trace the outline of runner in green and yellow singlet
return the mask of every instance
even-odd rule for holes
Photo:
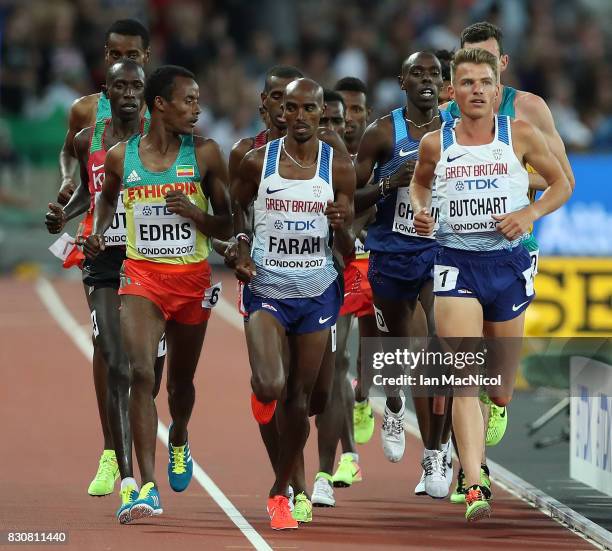
[[[175,491],[183,491],[190,482],[193,469],[187,436],[187,426],[195,399],[193,380],[211,310],[217,300],[218,289],[210,286],[210,268],[207,261],[210,238],[229,239],[232,229],[231,212],[227,187],[227,169],[218,145],[212,140],[192,135],[200,112],[198,104],[199,90],[193,74],[182,67],[164,65],[152,73],[146,82],[145,97],[151,116],[150,132],[117,145],[108,152],[105,164],[106,178],[95,208],[93,232],[84,245],[87,257],[94,257],[105,248],[103,235],[111,224],[120,192],[125,206],[127,235],[126,256],[121,275],[121,333],[131,368],[130,419],[142,485],[139,495],[121,496],[128,521],[159,514],[162,510],[154,470],[157,418],[152,392],[157,344],[165,330],[169,350],[168,373],[169,404],[173,422],[170,428],[168,474],[170,485]],[[215,215],[207,213],[211,205]]]

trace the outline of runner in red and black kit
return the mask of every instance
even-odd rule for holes
[[[94,261],[87,259],[83,266],[83,278],[91,314],[95,344],[101,351],[108,370],[105,384],[101,385],[108,413],[108,422],[113,445],[108,451],[114,453],[122,479],[132,477],[131,435],[128,412],[129,367],[126,355],[121,345],[118,294],[120,269],[126,257],[125,213],[118,209],[112,226],[105,235],[107,247]],[[125,60],[112,66],[108,71],[106,80],[107,96],[110,101],[111,118],[97,120],[95,125],[84,129],[78,133],[74,140],[76,153],[80,164],[81,182],[66,206],[62,208],[59,204],[50,204],[46,219],[47,227],[51,233],[59,233],[67,222],[87,211],[92,215],[96,197],[100,193],[104,179],[104,164],[107,151],[114,145],[143,130],[148,121],[139,115],[144,101],[144,71],[140,65],[130,60]],[[158,393],[163,367],[163,357],[160,346],[159,357],[156,366],[156,380],[154,395]]]

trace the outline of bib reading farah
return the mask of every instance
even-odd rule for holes
[[[283,138],[267,144],[263,171],[254,208],[254,241],[252,255],[257,268],[257,274],[250,283],[251,289],[255,294],[271,298],[301,298],[319,296],[338,276],[333,266],[329,238],[329,228],[327,218],[324,213],[328,201],[334,201],[332,177],[333,148],[320,140],[317,166],[314,178],[306,180],[287,179],[280,176],[278,169]]]

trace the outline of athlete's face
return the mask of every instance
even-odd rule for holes
[[[192,79],[187,77],[178,76],[174,78],[174,83],[170,102],[158,95],[155,99],[155,105],[163,114],[164,123],[170,131],[182,134],[191,134],[198,120],[201,111],[198,103],[199,95],[199,88],[196,82]]]
[[[291,78],[282,78],[271,76],[268,81],[268,91],[261,94],[262,104],[268,113],[270,124],[278,129],[285,130],[287,125],[283,115],[283,98],[286,86],[297,79]]]
[[[115,70],[111,69],[111,73],[107,79],[106,85],[107,89],[106,94],[110,101],[111,109],[112,113],[117,115],[124,120],[132,120],[139,117],[140,112],[144,99],[144,81],[145,77],[143,69],[125,68],[120,67]]]
[[[124,35],[115,33],[111,33],[108,38],[105,48],[105,63],[107,68],[123,59],[130,59],[143,66],[149,61],[150,53],[150,48],[144,48],[141,36]]]
[[[508,65],[509,59],[508,54],[501,55],[499,45],[495,38],[491,38],[480,42],[470,43],[466,42],[463,47],[466,49],[483,49],[495,56],[498,60],[498,65],[499,69],[498,80],[501,72],[505,71]]]
[[[304,89],[295,87],[291,87],[285,94],[284,101],[284,115],[287,125],[287,134],[293,136],[297,142],[306,142],[316,134],[323,111],[322,93],[311,89]]]
[[[370,111],[367,107],[366,95],[362,92],[350,91],[341,91],[337,92],[343,97],[346,106],[345,119],[345,138],[347,142],[359,142],[366,128],[368,116]]]
[[[338,101],[330,101],[325,104],[325,108],[319,124],[320,128],[327,128],[336,132],[343,140],[345,135],[345,128],[344,107],[342,103]]]
[[[437,106],[439,93],[443,83],[442,79],[440,62],[434,55],[424,53],[412,56],[404,63],[402,70],[402,75],[399,77],[401,89],[406,91],[409,100],[419,108],[424,110],[433,108]]]
[[[488,116],[493,114],[494,107],[499,91],[499,86],[493,69],[489,64],[462,63],[456,68],[452,88],[454,98],[460,108],[462,115],[474,119]]]

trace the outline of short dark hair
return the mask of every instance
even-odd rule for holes
[[[190,71],[184,67],[173,65],[166,65],[160,67],[153,71],[147,79],[145,86],[145,100],[149,112],[153,112],[154,103],[157,96],[161,96],[168,101],[171,101],[175,78],[178,77],[183,77],[195,80],[195,75]]]
[[[271,68],[266,72],[265,79],[264,88],[264,92],[269,92],[270,88],[270,79],[273,77],[285,79],[294,79],[303,78],[303,74],[300,70],[293,66],[285,65],[276,65]]]
[[[336,91],[328,89],[324,89],[323,97],[324,103],[335,102],[340,102],[345,109],[346,107],[343,97]]]
[[[367,97],[368,92],[366,84],[358,78],[354,77],[344,77],[338,81],[334,87],[335,92],[336,91],[358,92],[363,93]]]
[[[150,37],[149,32],[143,24],[134,19],[122,19],[114,22],[108,29],[105,36],[105,43],[107,45],[110,34],[112,33],[129,36],[140,36],[141,38],[144,49],[148,49],[150,42]]]
[[[435,51],[435,55],[438,59],[440,61],[443,80],[447,81],[451,81],[451,73],[450,64],[454,57],[454,51],[451,51],[442,49]]]
[[[476,43],[485,41],[493,37],[498,43],[500,54],[504,54],[503,47],[503,34],[500,28],[493,24],[485,21],[472,24],[463,30],[461,34],[461,48],[464,48],[466,43]]]

